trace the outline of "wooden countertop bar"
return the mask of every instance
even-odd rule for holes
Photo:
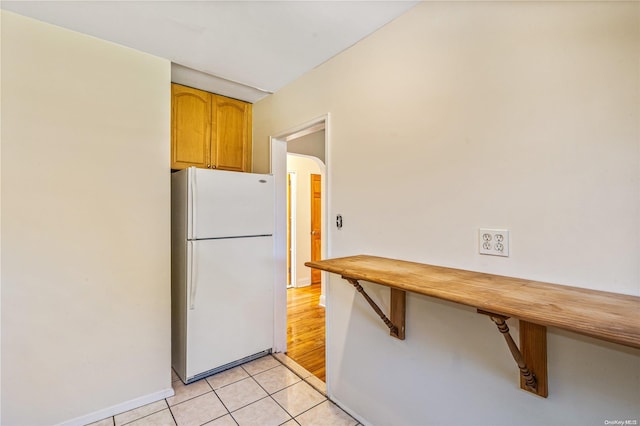
[[[306,266],[338,274],[356,288],[383,321],[390,331],[390,335],[401,340],[405,340],[406,291],[475,307],[478,313],[488,316],[495,324],[502,335],[520,371],[520,388],[542,397],[548,397],[546,326],[552,326],[634,348],[640,348],[640,297],[553,284],[385,258],[363,255],[307,262]],[[362,280],[390,287],[389,318],[367,293],[357,280]],[[506,322],[511,316],[520,320],[519,345],[513,340]]]
[[[362,280],[398,289],[474,307],[480,310],[518,319],[544,326],[552,326],[608,341],[635,348],[640,348],[640,297],[539,282],[529,280],[449,268],[365,255],[306,262],[306,266],[332,272],[354,280]]]

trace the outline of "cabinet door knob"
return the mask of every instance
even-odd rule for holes
[[[211,165],[209,164],[207,164],[207,168],[211,168]]]

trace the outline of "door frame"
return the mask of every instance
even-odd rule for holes
[[[310,257],[312,261],[318,260],[322,258],[322,213],[322,204],[323,197],[322,190],[323,174],[318,174],[312,173],[310,176],[310,227],[311,231],[310,242]],[[315,196],[314,183],[314,179],[317,177],[320,181],[320,213],[317,215],[313,213],[315,212],[314,205]],[[316,246],[314,242],[314,220],[320,221],[320,253],[316,252]],[[318,277],[320,284],[322,281],[321,270],[315,269],[311,269],[311,276],[310,281],[312,285],[317,283],[319,281],[314,281],[314,277]]]
[[[297,200],[297,176],[296,172],[287,172],[288,183],[290,186],[288,190],[289,192],[290,213],[287,219],[288,237],[289,239],[288,248],[290,259],[290,272],[289,270],[290,280],[288,278],[287,288],[296,287],[297,268],[296,267],[297,256],[296,252],[297,246],[297,233],[296,229],[297,223],[297,210],[296,206]]]
[[[327,113],[270,137],[270,172],[274,177],[276,197],[275,206],[275,231],[274,246],[276,262],[275,268],[274,299],[274,352],[287,352],[287,305],[286,282],[287,278],[286,243],[286,229],[287,225],[286,210],[287,141],[318,130],[324,125],[325,135],[325,178],[322,183],[322,192],[326,205],[321,226],[323,238],[321,251],[322,258],[328,258],[331,253],[331,238],[327,231],[331,206],[331,195],[328,190],[330,181],[329,169],[330,147],[330,114]],[[322,271],[322,284],[326,296],[327,290],[328,272]],[[320,300],[323,305],[325,300]]]

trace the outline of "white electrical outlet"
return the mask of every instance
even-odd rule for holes
[[[509,231],[504,229],[490,229],[480,228],[478,242],[480,254],[509,257]]]

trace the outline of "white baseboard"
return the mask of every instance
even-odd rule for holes
[[[321,295],[319,299],[319,305],[323,307],[326,307],[325,300],[326,302],[326,297],[325,295]]]
[[[174,395],[174,391],[170,386],[170,388],[137,398],[85,415],[60,423],[59,426],[80,426],[85,425],[138,408],[145,405],[170,397]]]
[[[296,281],[296,287],[302,287],[309,286],[311,285],[311,281],[310,277],[304,277],[306,278],[301,278]]]

